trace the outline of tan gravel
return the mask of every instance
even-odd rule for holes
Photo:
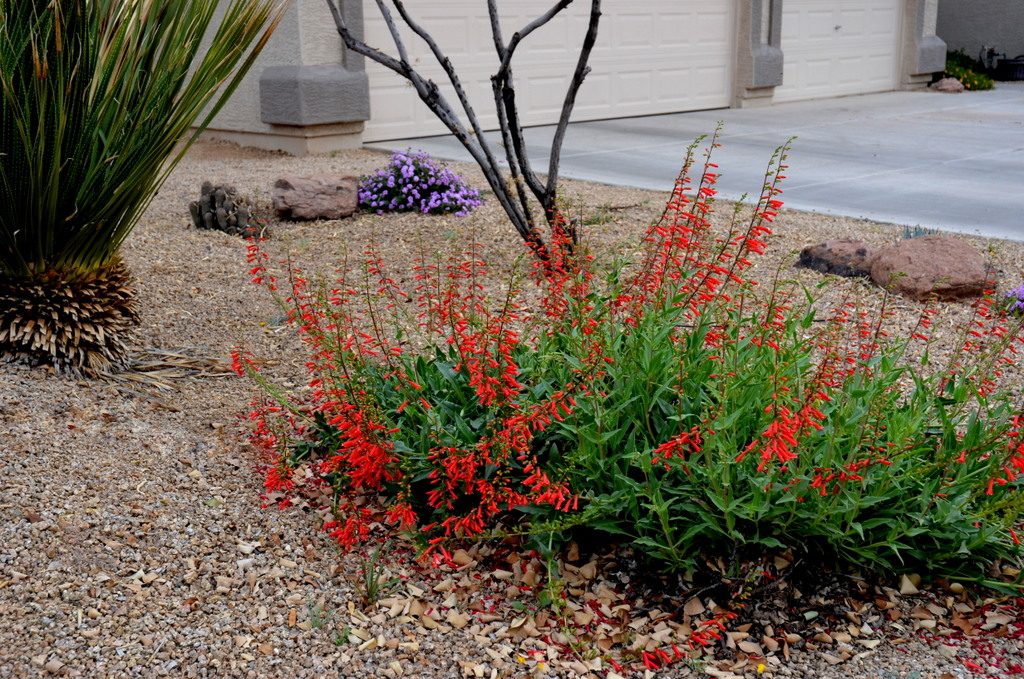
[[[397,677],[457,677],[478,667],[481,676],[556,672],[516,661],[516,654],[494,653],[512,643],[485,625],[423,627],[370,611],[365,622],[357,607],[358,559],[341,556],[302,512],[260,508],[253,456],[245,444],[242,417],[254,391],[246,381],[218,375],[179,377],[163,373],[108,382],[74,380],[13,364],[0,369],[0,592],[0,677],[68,676]],[[187,208],[205,178],[230,182],[267,209],[272,182],[279,174],[324,171],[361,174],[381,164],[385,157],[362,150],[303,160],[204,141],[192,151],[154,201],[124,248],[124,257],[137,276],[143,319],[138,346],[220,361],[238,343],[275,362],[268,371],[288,386],[301,384],[301,353],[267,294],[249,285],[244,243],[236,237],[190,229]],[[406,263],[421,244],[454,248],[472,232],[497,269],[523,251],[494,201],[467,218],[360,215],[342,222],[273,226],[268,251],[277,258],[288,252],[302,269],[327,275],[372,239],[382,244],[386,259]],[[957,659],[916,638],[903,645],[885,644],[856,660],[832,667],[818,652],[795,651],[791,663],[769,664],[765,676],[846,677],[964,676],[964,650]],[[597,251],[627,247],[661,208],[664,196],[651,192],[566,181],[568,197],[581,204]],[[849,235],[880,244],[900,237],[894,227],[839,217],[789,212],[779,221],[777,242],[757,270],[767,280],[776,271],[813,287],[823,278],[789,266],[800,246]],[[1024,244],[973,241],[988,249],[1007,284],[1024,281]],[[833,279],[818,293],[829,302],[851,291],[876,305],[880,294],[861,282]],[[911,322],[921,307],[900,300],[896,323]],[[398,559],[388,567],[416,581],[417,573]],[[950,331],[967,312],[962,305],[950,305]],[[1024,663],[1020,642],[996,640]],[[690,676],[681,665],[664,676]],[[481,186],[475,169],[461,168]]]

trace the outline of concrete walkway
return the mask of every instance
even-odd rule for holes
[[[567,134],[560,171],[566,177],[659,190],[670,189],[686,146],[694,137],[711,132],[718,120],[726,122],[719,155],[721,196],[729,198],[758,193],[765,165],[773,149],[795,135],[783,198],[792,208],[1020,240],[1024,240],[1024,83],[1000,83],[994,91],[955,95],[926,92],[896,92],[785,104],[755,109],[727,109],[572,124]],[[451,136],[377,142],[374,147],[393,149],[418,148],[445,159],[469,160],[469,156]],[[528,150],[538,168],[545,167],[553,127],[539,127],[527,131]]]

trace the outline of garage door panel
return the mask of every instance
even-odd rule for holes
[[[621,94],[619,100],[623,104],[642,104],[652,99],[652,73],[648,70],[639,70],[637,71],[619,73],[617,79],[618,90]]]
[[[828,7],[822,7],[822,0],[786,0],[783,6],[782,47],[784,58],[783,84],[775,89],[774,101],[788,101],[890,90],[895,88],[897,73],[900,0],[831,0]]]
[[[833,37],[836,16],[833,9],[822,9],[816,10],[810,9],[801,18],[800,23],[805,25],[798,26],[798,37],[806,41],[830,41]],[[786,22],[784,18],[784,26]]]
[[[717,98],[718,92],[713,84],[729,77],[729,71],[727,67],[719,64],[708,64],[710,65],[697,66],[691,82],[694,93],[699,100],[709,104]]]
[[[826,91],[830,84],[832,77],[832,60],[829,56],[822,58],[809,58],[805,61],[803,74],[805,81],[807,87],[817,92],[822,92]]]
[[[618,17],[614,33],[615,37],[615,48],[634,48],[649,49],[653,33],[653,17],[649,14],[640,14],[626,14]]]
[[[596,116],[605,109],[607,102],[612,98],[612,86],[611,77],[606,74],[592,74],[586,79],[586,85],[579,91],[574,109],[579,115],[590,116]],[[561,94],[564,100],[565,90],[563,86]]]
[[[681,11],[666,11],[659,14],[657,22],[657,30],[651,33],[657,37],[658,45],[665,48],[681,48],[690,51],[693,47],[693,39],[691,35],[696,21],[696,11],[689,12]]]
[[[728,31],[723,36],[722,25],[731,25],[731,14],[727,3],[721,3],[723,7],[710,11],[700,11],[696,14],[693,24],[688,31],[696,40],[697,45],[714,50],[716,54],[724,45],[729,52],[734,42],[732,32]]]
[[[592,70],[578,97],[573,117],[574,121],[728,106],[731,99],[734,19],[732,1],[724,1],[708,10],[701,0],[650,0],[641,4],[624,1],[605,3],[598,40],[590,61]],[[521,117],[527,125],[556,123],[587,26],[589,3],[580,2],[570,6],[563,14],[528,37],[516,53],[513,68]],[[497,125],[489,79],[497,67],[485,0],[405,0],[411,15],[434,36],[451,60],[465,86],[483,126],[493,130]],[[368,60],[372,112],[363,137],[369,141],[441,133],[446,131],[399,76]],[[518,0],[500,3],[504,39],[551,8],[551,0]],[[446,78],[427,47],[417,37],[405,37],[411,60],[422,74],[435,80],[449,101],[456,101]],[[392,55],[396,52],[374,1],[368,0],[364,5],[367,41]]]
[[[677,105],[684,105],[692,99],[692,93],[684,85],[692,79],[693,68],[664,68],[659,70],[655,85],[657,89],[656,95],[660,100]]]
[[[870,70],[867,66],[869,62],[860,57],[854,56],[847,56],[845,57],[838,57],[835,62],[836,83],[839,88],[845,90],[851,89],[855,90],[860,82],[864,80],[871,83]]]
[[[848,9],[841,12],[839,17],[838,24],[841,28],[840,38],[844,40],[858,40],[872,33],[869,29],[868,11],[863,9]]]

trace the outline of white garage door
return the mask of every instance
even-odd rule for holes
[[[900,0],[786,0],[783,6],[782,49],[784,56],[783,84],[775,89],[774,101],[789,101],[891,90],[896,88],[901,21]]]
[[[734,43],[734,0],[609,0],[604,3],[598,41],[590,61],[592,70],[579,94],[573,120],[589,120],[722,107],[730,105]],[[578,0],[558,18],[529,36],[519,47],[512,63],[519,109],[525,125],[556,123],[586,29],[590,2]],[[406,0],[407,9],[436,39],[454,64],[485,129],[497,128],[490,78],[497,65],[485,0]],[[369,141],[446,133],[404,79],[368,60],[367,67],[370,82],[371,118],[363,137]],[[501,0],[500,4],[505,41],[517,30],[552,7],[552,0]],[[426,45],[405,30],[406,44],[417,69],[443,86],[448,83]],[[366,42],[395,55],[390,36],[373,0],[365,0]],[[456,104],[451,88],[444,87],[445,96]]]

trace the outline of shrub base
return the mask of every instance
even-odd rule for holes
[[[34,365],[51,364],[60,372],[91,375],[124,369],[128,365],[129,344],[139,320],[136,295],[131,288],[131,274],[120,260],[115,260],[92,272],[73,275],[56,270],[28,277],[0,274],[0,358],[26,361]]]

